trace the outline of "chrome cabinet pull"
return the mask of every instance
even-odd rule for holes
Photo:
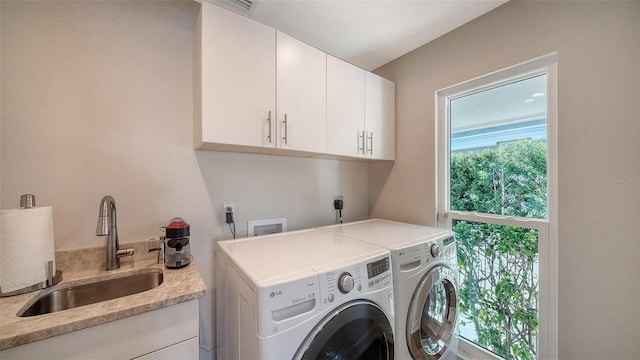
[[[366,131],[362,130],[361,134],[358,135],[359,140],[358,143],[358,149],[359,153],[361,152],[364,156],[365,152],[365,132]]]
[[[373,154],[373,134],[374,133],[370,132],[368,137],[367,138],[369,141],[368,153],[371,155]]]
[[[282,138],[286,146],[287,144],[288,146],[288,127],[287,122],[288,124],[287,118],[287,114],[285,114],[284,117],[284,122],[283,120],[284,128],[284,134],[283,138]]]
[[[267,118],[268,125],[269,131],[268,129],[268,134],[267,138],[270,144],[271,142],[272,144],[272,138],[271,121],[271,111],[269,111],[268,114],[268,120]]]

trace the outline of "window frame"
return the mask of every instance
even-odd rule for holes
[[[495,223],[502,225],[530,228],[538,230],[539,252],[539,304],[538,315],[539,319],[537,353],[537,359],[557,360],[558,356],[558,207],[557,189],[558,179],[557,155],[558,151],[557,136],[557,71],[558,53],[554,52],[445,88],[435,91],[436,115],[436,222],[438,227],[451,229],[452,219]],[[450,133],[449,104],[451,99],[478,92],[542,74],[547,75],[547,202],[547,219],[526,218],[450,210],[449,168],[450,164]],[[502,358],[471,342],[459,337],[459,350],[460,356],[467,359],[488,360],[497,360]]]

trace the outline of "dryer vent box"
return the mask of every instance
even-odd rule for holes
[[[287,218],[279,218],[275,219],[253,220],[248,221],[248,236],[257,236],[285,232],[287,231]]]

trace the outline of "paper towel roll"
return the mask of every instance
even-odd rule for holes
[[[47,279],[47,262],[53,261],[55,273],[55,254],[53,230],[52,207],[34,207],[36,208],[0,210],[0,289],[4,294],[43,282]]]

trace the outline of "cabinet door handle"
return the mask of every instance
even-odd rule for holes
[[[368,137],[369,143],[368,152],[371,156],[373,153],[373,134],[374,133],[370,132]]]
[[[271,121],[271,111],[269,111],[268,114],[268,120],[267,118],[268,126],[268,136],[267,136],[269,143],[272,143],[272,138]]]
[[[287,114],[285,114],[284,117],[284,122],[283,120],[284,128],[284,134],[283,138],[282,138],[286,146],[287,144],[288,146],[288,127]]]
[[[358,149],[364,156],[365,152],[365,132],[363,129],[362,131],[358,136]]]

